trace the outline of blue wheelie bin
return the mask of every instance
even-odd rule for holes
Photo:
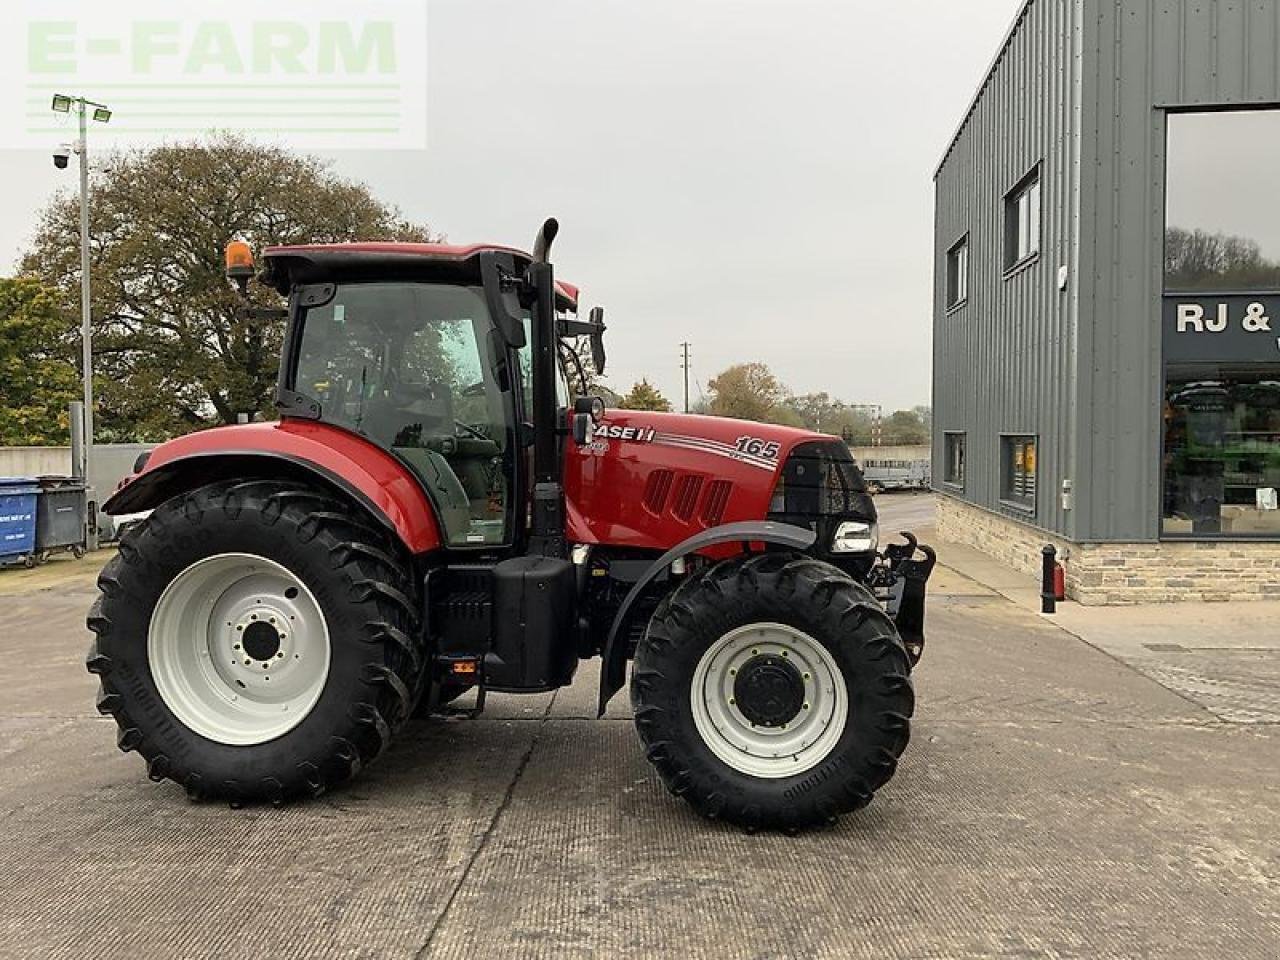
[[[35,535],[37,498],[41,489],[37,481],[31,478],[0,478],[0,565],[23,563],[28,566],[35,566]]]

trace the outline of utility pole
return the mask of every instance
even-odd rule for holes
[[[79,157],[80,195],[81,311],[83,394],[83,462],[80,466],[89,500],[88,526],[86,532],[86,546],[90,551],[97,548],[96,502],[90,496],[90,465],[93,457],[94,435],[94,402],[92,360],[90,224],[89,167],[87,138],[90,107],[96,122],[109,123],[113,112],[106,106],[78,97],[57,94],[53,97],[52,111],[67,114],[74,108],[78,114],[79,139],[74,148]],[[66,150],[55,153],[55,165],[61,168],[67,167]]]
[[[689,392],[690,360],[689,350],[691,345],[688,341],[681,343],[683,355],[682,367],[684,376],[684,402],[683,409],[686,414],[690,413]]]

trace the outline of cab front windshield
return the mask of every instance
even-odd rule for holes
[[[293,389],[319,403],[323,419],[361,434],[394,453],[417,473],[435,504],[450,546],[500,545],[509,542],[511,507],[508,431],[505,400],[495,378],[489,315],[481,287],[422,283],[369,283],[338,286],[332,302],[305,311]]]

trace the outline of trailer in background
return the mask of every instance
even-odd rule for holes
[[[869,492],[875,494],[895,490],[905,490],[918,491],[931,489],[931,461],[927,459],[913,460],[868,460],[859,462]]]

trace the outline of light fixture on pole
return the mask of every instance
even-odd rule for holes
[[[89,472],[93,448],[93,393],[90,253],[89,176],[87,137],[90,108],[95,122],[108,123],[113,113],[107,106],[87,100],[83,97],[55,94],[50,108],[57,113],[70,114],[73,110],[78,113],[79,129],[79,142],[73,147],[80,159],[80,187],[82,368],[84,399],[84,427],[83,462],[77,465],[87,487],[90,483]],[[86,546],[91,550],[97,547],[96,505],[90,488]],[[65,150],[54,153],[54,163],[60,170],[68,165]]]

